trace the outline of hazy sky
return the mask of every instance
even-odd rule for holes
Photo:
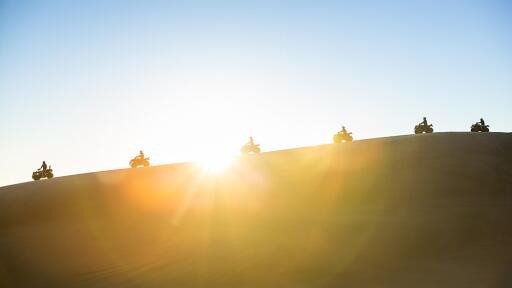
[[[463,131],[481,117],[485,118],[493,131],[512,131],[512,1],[409,1],[108,1],[48,1],[0,0],[0,146],[3,156],[0,166],[0,186],[30,180],[31,173],[45,160],[54,166],[57,176],[84,172],[127,167],[129,159],[141,149],[157,164],[194,160],[211,155],[237,154],[240,146],[252,135],[264,151],[327,143],[343,123],[352,131],[356,139],[412,133],[412,127],[426,115],[437,131]]]

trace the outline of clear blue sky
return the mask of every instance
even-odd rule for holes
[[[512,131],[512,1],[235,1],[48,1],[0,0],[0,146],[3,156],[0,166],[0,186],[30,180],[31,173],[45,160],[54,166],[58,175],[127,167],[128,160],[142,148],[158,164],[192,160],[212,154],[235,154],[250,134],[268,150],[327,143],[343,123],[353,132],[356,139],[412,133],[412,127],[426,115],[437,131],[466,131],[472,123],[484,116],[493,131]]]

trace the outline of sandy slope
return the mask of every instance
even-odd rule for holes
[[[192,164],[182,164],[85,174],[0,188],[0,287],[342,287],[512,287],[512,134],[437,133],[432,135],[403,136],[360,141],[338,145],[326,145],[266,153],[260,156],[242,158],[223,176],[206,175]]]

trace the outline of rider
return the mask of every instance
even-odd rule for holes
[[[480,122],[481,126],[485,126],[485,122],[483,118],[480,118]]]
[[[138,154],[137,158],[142,160],[145,159],[144,154],[142,150],[139,151],[139,156]]]
[[[40,169],[43,169],[41,170],[46,171],[47,169],[47,163],[46,165],[45,161],[43,161],[41,166]]]
[[[245,145],[252,146],[254,146],[255,145],[253,139],[253,138],[251,135],[249,138],[249,142]]]
[[[338,133],[343,134],[347,134],[348,133],[345,127],[346,126],[342,126],[342,128],[340,132]]]
[[[426,117],[423,117],[423,121],[419,124],[421,125],[428,126],[427,120]]]

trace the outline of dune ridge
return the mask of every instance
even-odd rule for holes
[[[223,175],[209,175],[190,162],[137,169],[126,169],[76,175],[0,187],[0,287],[508,287],[512,286],[512,133],[435,133],[430,135],[410,135],[355,141],[351,143],[298,148],[239,158]]]

